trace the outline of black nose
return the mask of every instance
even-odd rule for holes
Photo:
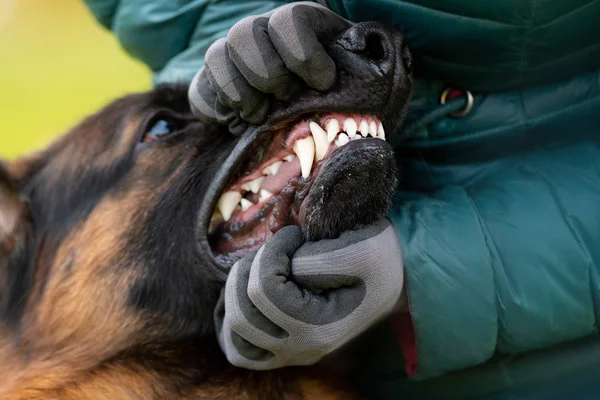
[[[400,62],[406,74],[412,73],[412,57],[406,46],[404,37],[400,32],[393,30],[379,22],[364,22],[356,24],[342,33],[335,41],[346,50],[353,53],[358,57],[368,62],[372,65],[380,69],[385,73],[391,73],[393,69],[398,68],[397,63]]]

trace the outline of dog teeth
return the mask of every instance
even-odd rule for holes
[[[349,137],[344,133],[343,133],[339,135],[339,136],[335,143],[336,143],[337,146],[340,147],[346,144],[350,141]]]
[[[377,124],[375,121],[371,121],[369,125],[369,133],[373,138],[377,138]]]
[[[241,193],[234,191],[227,191],[222,195],[217,204],[217,208],[223,217],[224,220],[227,221],[229,220],[234,210],[237,206],[242,198]]]
[[[259,195],[259,202],[262,203],[262,202],[267,200],[273,196],[273,194],[265,189],[261,189]]]
[[[265,178],[264,176],[255,179],[251,181],[245,183],[241,186],[243,190],[253,192],[251,193],[257,194]]]
[[[293,147],[293,151],[295,152],[300,162],[301,166],[302,175],[305,179],[309,177],[311,172],[315,154],[315,143],[312,137],[308,137],[296,141]]]
[[[247,211],[248,209],[254,205],[254,203],[253,203],[247,199],[243,198],[242,198],[240,202],[241,208],[243,211]]]
[[[379,122],[377,133],[377,135],[380,139],[385,140],[386,140],[385,132],[383,126],[381,122]]]
[[[296,157],[295,155],[289,155],[285,157],[284,156],[284,160],[287,162],[293,162]]]
[[[366,138],[368,135],[369,129],[369,125],[367,121],[363,119],[359,125],[358,129],[362,136]]]
[[[336,119],[333,119],[329,120],[326,127],[327,133],[327,141],[330,143],[334,141],[337,135],[340,131],[340,128],[339,123]]]
[[[321,127],[318,123],[314,122],[310,122],[309,126],[314,140],[315,148],[315,153],[316,161],[322,160],[325,156],[327,152],[329,145],[327,134]]]
[[[283,162],[281,161],[277,161],[264,169],[263,172],[264,175],[276,175]]]
[[[357,130],[358,129],[356,121],[352,118],[349,118],[344,121],[343,129],[347,134],[350,139],[354,138],[356,136]]]

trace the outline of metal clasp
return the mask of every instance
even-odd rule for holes
[[[469,114],[473,107],[474,103],[474,98],[471,92],[467,90],[463,90],[451,88],[447,88],[442,92],[440,99],[440,104],[444,105],[449,100],[453,100],[457,98],[465,96],[467,101],[467,103],[463,110],[448,114],[450,117],[457,118],[461,118]]]

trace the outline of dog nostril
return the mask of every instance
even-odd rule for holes
[[[383,45],[381,36],[376,33],[370,33],[366,38],[365,42],[365,46],[364,53],[367,57],[373,60],[382,60],[385,56],[385,50]]]

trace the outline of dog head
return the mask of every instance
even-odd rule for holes
[[[225,272],[239,258],[262,245],[279,228],[288,224],[300,224],[308,241],[334,237],[343,231],[373,222],[387,213],[397,183],[394,154],[387,141],[399,135],[411,88],[411,58],[401,34],[378,23],[369,22],[358,24],[326,42],[325,47],[336,63],[338,74],[336,84],[330,91],[323,93],[304,87],[291,103],[276,103],[265,125],[252,128],[242,137],[212,181],[199,214],[199,242],[214,267]]]
[[[384,130],[388,139],[398,134],[410,91],[410,58],[400,34],[374,23],[359,24],[325,43],[338,68],[338,80],[332,91],[323,94],[305,87],[290,103],[274,103],[267,124],[252,128],[238,140],[221,127],[202,124],[191,116],[185,87],[166,87],[120,99],[89,118],[43,152],[0,166],[0,355],[0,387],[14,387],[35,379],[39,389],[72,379],[74,374],[92,369],[109,359],[125,358],[147,345],[212,339],[212,314],[225,273],[235,260],[265,242],[278,228],[290,223],[300,224],[309,240],[332,236],[385,215],[397,180],[392,149],[382,137]],[[341,139],[344,124],[356,124],[359,132]],[[326,133],[311,128],[311,121],[333,132],[329,141]]]

